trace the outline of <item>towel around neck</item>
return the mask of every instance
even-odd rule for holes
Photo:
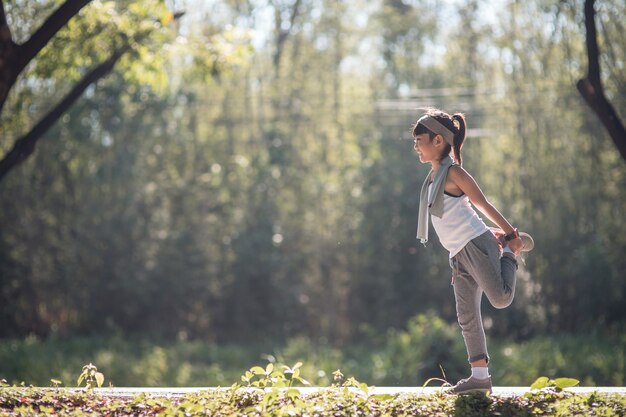
[[[420,200],[418,216],[417,239],[420,239],[421,243],[425,244],[428,240],[428,213],[441,218],[443,215],[443,200],[446,178],[449,169],[454,163],[450,156],[446,156],[442,160],[438,170],[434,176],[432,187],[432,191],[429,196],[428,190],[430,179],[433,173],[432,168],[427,176],[422,186],[420,196]]]

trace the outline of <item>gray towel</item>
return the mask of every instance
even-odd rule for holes
[[[424,244],[428,241],[428,213],[441,218],[443,215],[443,201],[444,191],[448,170],[453,164],[452,158],[448,156],[442,159],[440,166],[434,176],[432,190],[429,197],[428,189],[429,187],[429,180],[432,174],[432,169],[428,174],[423,184],[420,195],[420,200],[418,216],[417,238]]]

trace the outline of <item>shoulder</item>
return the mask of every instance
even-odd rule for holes
[[[458,165],[454,165],[449,168],[448,175],[448,180],[455,184],[461,188],[465,187],[469,184],[475,184],[476,182],[474,178],[469,174],[469,172],[462,167]]]
[[[459,179],[464,178],[471,177],[469,173],[462,167],[459,165],[451,165],[448,171],[448,176],[452,179]]]

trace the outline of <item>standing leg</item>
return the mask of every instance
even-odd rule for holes
[[[485,337],[480,308],[482,295],[483,291],[467,270],[464,264],[457,257],[462,257],[462,252],[452,261],[457,263],[455,270],[454,289],[456,304],[457,317],[465,343],[468,355],[468,359],[470,363],[482,360],[488,361],[488,356]]]
[[[492,385],[487,366],[489,360],[480,307],[483,291],[470,272],[471,268],[469,258],[466,247],[453,258],[454,270],[453,280],[458,322],[461,328],[468,355],[468,359],[472,367],[472,375],[468,378],[460,380],[457,384],[447,390],[448,393],[457,394],[476,391],[491,392]]]

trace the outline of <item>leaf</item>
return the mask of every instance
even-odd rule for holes
[[[96,372],[95,375],[96,382],[98,386],[99,387],[101,387],[103,385],[104,381],[105,378],[103,373],[100,372]]]
[[[395,396],[397,395],[387,394],[373,394],[375,395],[371,395],[367,398],[379,401],[384,401],[391,400],[397,397]]]
[[[422,386],[422,387],[426,387],[430,382],[434,381],[438,381],[443,383],[443,385],[442,386],[447,384],[450,385],[445,379],[437,378],[438,377],[434,377],[432,378],[428,378],[430,379],[426,380]]]
[[[544,388],[548,386],[549,382],[549,378],[544,376],[545,377],[539,377],[530,387],[530,389],[535,389],[539,390]]]
[[[293,366],[293,370],[296,370],[302,366],[303,364],[302,362],[298,362]]]
[[[261,375],[265,374],[265,370],[261,367],[259,366],[255,366],[251,368],[250,371],[251,372],[256,375]]]
[[[554,383],[557,388],[562,389],[576,386],[578,385],[580,381],[576,379],[570,378],[558,378],[554,380]]]
[[[300,398],[300,393],[298,389],[293,388],[286,390],[285,395],[286,397],[292,399]]]
[[[274,368],[274,365],[272,363],[268,363],[268,364],[265,371],[266,374],[269,375],[271,374]]]
[[[340,380],[345,376],[341,373],[340,369],[338,369],[332,373],[335,381]]]
[[[360,383],[358,386],[361,390],[363,392],[367,395],[369,391],[369,388],[367,384],[365,383]]]

